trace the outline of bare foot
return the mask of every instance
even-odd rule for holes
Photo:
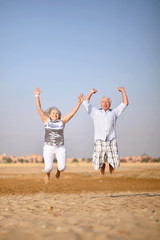
[[[48,184],[50,179],[50,173],[46,173],[45,178],[44,176],[44,180],[45,184]]]
[[[57,168],[57,171],[55,176],[58,180],[60,177],[60,172]]]
[[[112,165],[109,164],[109,170],[110,174],[113,174],[114,172],[114,167],[113,169]]]
[[[102,167],[100,169],[100,175],[103,176],[104,176],[105,172],[105,170],[106,164],[104,163]]]

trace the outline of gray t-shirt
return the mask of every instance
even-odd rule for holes
[[[48,117],[47,124],[45,126],[45,140],[44,144],[54,146],[60,146],[64,145],[64,133],[63,135],[64,130],[64,126],[65,126],[62,120],[60,119],[56,120],[52,120],[49,118]]]

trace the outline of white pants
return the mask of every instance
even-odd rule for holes
[[[57,162],[58,167],[57,165],[59,171],[64,171],[66,168],[66,160],[67,154],[66,150],[64,146],[58,147],[56,146],[44,145],[43,149],[43,153],[44,161],[45,165],[44,172],[48,173],[52,171],[53,167],[53,161],[56,156]]]

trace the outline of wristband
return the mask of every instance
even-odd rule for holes
[[[39,95],[35,95],[35,97],[39,97]]]
[[[93,90],[89,90],[93,93],[95,92]]]

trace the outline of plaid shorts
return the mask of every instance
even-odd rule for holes
[[[108,141],[96,140],[94,144],[94,152],[92,158],[92,165],[95,170],[98,170],[103,166],[105,157],[107,158],[107,162],[115,169],[118,169],[120,165],[120,157],[118,153],[118,149],[117,140],[113,139],[114,140]]]

